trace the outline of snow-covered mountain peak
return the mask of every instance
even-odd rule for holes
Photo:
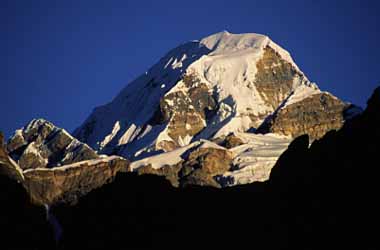
[[[288,52],[280,46],[274,42],[266,35],[254,33],[233,34],[226,31],[221,31],[223,32],[216,33],[206,37],[200,40],[200,44],[203,45],[211,51],[208,55],[216,55],[221,54],[226,55],[230,55],[237,52],[244,52],[248,53],[253,51],[259,53],[266,47],[270,47],[280,54],[283,59],[289,62],[298,70],[299,69]]]
[[[253,33],[241,34],[232,34],[226,31],[224,31],[209,36],[202,39],[200,43],[205,46],[213,52],[210,53],[215,54],[231,53],[233,52],[240,51],[248,49],[262,48],[263,46],[269,39],[267,36]]]
[[[80,128],[75,131],[74,135],[94,148],[105,153],[117,153],[132,159],[141,158],[148,154],[156,154],[159,150],[170,151],[187,145],[199,139],[220,140],[232,133],[258,129],[282,108],[291,106],[322,93],[315,84],[311,83],[294,62],[289,53],[274,42],[267,36],[253,33],[237,34],[222,31],[199,40],[185,43],[171,50],[146,72],[126,86],[112,102],[96,109]],[[278,130],[278,134],[294,135],[290,132]]]

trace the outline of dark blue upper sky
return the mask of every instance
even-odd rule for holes
[[[97,1],[93,0],[87,1],[70,0],[60,1],[43,1],[1,0],[0,5],[1,96],[0,101],[1,113],[0,128],[7,136],[33,118],[42,117],[70,131],[81,124],[94,107],[108,102],[128,83],[151,66],[170,49],[186,41],[197,39],[224,30],[234,33],[254,32],[268,35],[276,42],[289,51],[302,71],[323,90],[328,90],[342,99],[364,106],[367,99],[379,81],[380,37],[379,33],[380,13],[380,1],[349,1],[306,1],[233,0],[149,1]]]

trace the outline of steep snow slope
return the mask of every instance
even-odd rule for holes
[[[107,145],[115,146],[130,143],[147,135],[153,138],[144,144],[144,147],[153,141],[164,128],[162,125],[155,128],[149,125],[149,121],[159,105],[160,99],[177,83],[187,67],[202,56],[209,52],[206,47],[200,46],[199,42],[188,42],[172,50],[155,65],[146,72],[125,87],[120,93],[111,103],[95,108],[90,117],[74,132],[74,136],[87,143],[94,148],[100,150]],[[140,147],[136,145],[136,150]]]
[[[188,150],[194,147],[199,145],[201,143],[198,141],[195,142],[190,144],[186,146],[176,149],[172,151],[163,153],[142,159],[134,162],[130,164],[130,170],[133,171],[145,166],[149,166],[153,168],[154,169],[159,169],[165,166],[172,166],[182,161],[184,159],[180,156]]]

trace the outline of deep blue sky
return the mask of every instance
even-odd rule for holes
[[[268,35],[275,41],[290,52],[298,65],[311,80],[317,82],[321,89],[329,91],[343,99],[364,106],[367,99],[380,80],[379,64],[380,56],[379,43],[380,5],[377,0],[339,1],[288,1],[250,0],[210,1],[204,0],[178,1],[126,1],[84,1],[74,0],[54,1],[0,0],[0,38],[1,68],[0,80],[1,92],[0,105],[1,109],[0,128],[7,136],[33,118],[41,116],[70,131],[81,124],[94,107],[110,101],[126,84],[145,71],[170,49],[186,41],[197,39],[224,30],[234,33],[256,32]]]

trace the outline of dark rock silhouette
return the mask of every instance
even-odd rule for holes
[[[17,180],[21,178],[13,168],[12,163],[8,161],[3,156],[7,154],[7,152],[4,146],[2,133],[0,131],[0,224],[1,228],[0,239],[0,248],[5,250],[6,249],[54,249],[55,245],[52,228],[50,226],[46,216],[46,211],[44,207],[38,207],[31,204],[29,196],[23,186]]]
[[[30,203],[28,194],[20,184],[6,176],[0,174],[0,223],[1,227],[0,242],[0,248],[5,250],[8,249],[54,249],[56,246],[53,235],[53,231],[47,219],[45,208],[34,206]]]

